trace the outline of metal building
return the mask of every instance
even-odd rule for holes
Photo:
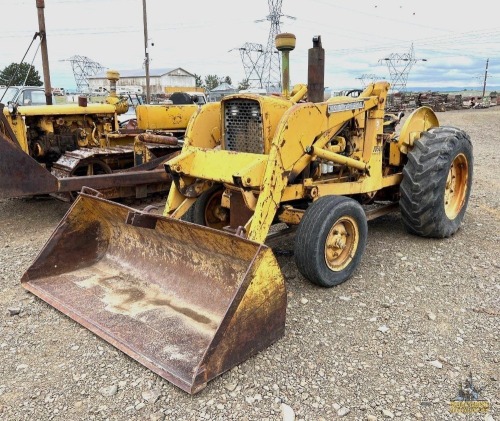
[[[236,93],[238,92],[238,89],[229,84],[225,82],[224,82],[219,85],[210,91],[208,95],[210,103],[211,102],[217,102],[221,100],[224,96]]]
[[[196,83],[196,79],[194,75],[179,67],[177,68],[164,68],[150,69],[150,90],[151,94],[162,94],[170,92],[174,90],[180,91],[195,90]],[[117,82],[117,87],[124,86],[141,86],[144,93],[146,90],[146,77],[144,68],[135,70],[118,70],[121,79]],[[105,71],[88,78],[89,82],[89,87],[91,92],[100,92],[104,88],[108,89],[109,83],[106,77],[106,71]]]

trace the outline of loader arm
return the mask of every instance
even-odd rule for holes
[[[306,153],[306,149],[312,146],[320,148],[324,147],[345,122],[377,106],[379,97],[369,97],[350,102],[361,107],[333,113],[329,113],[329,103],[314,104],[310,103],[298,104],[288,110],[283,116],[273,141],[264,174],[259,197],[253,216],[247,225],[247,238],[257,242],[264,242],[281,202],[285,190],[289,183],[290,174],[300,174],[312,160],[312,156]],[[304,124],[303,116],[307,116],[307,124]]]

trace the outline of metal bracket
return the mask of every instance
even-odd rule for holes
[[[138,212],[128,212],[125,222],[126,224],[142,228],[155,229],[158,218],[156,215],[141,212],[137,211]]]

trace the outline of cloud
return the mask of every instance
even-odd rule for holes
[[[408,54],[413,44],[415,59],[427,58],[426,62],[416,62],[408,75],[408,84],[460,84],[467,86],[477,84],[476,75],[484,73],[485,61],[490,56],[489,71],[492,83],[499,74],[500,34],[497,14],[484,12],[491,9],[487,0],[476,0],[472,3],[454,3],[451,10],[449,3],[424,0],[408,5],[392,0],[376,2],[364,0],[354,3],[341,3],[324,0],[290,0],[281,4],[280,31],[294,33],[297,38],[296,49],[290,54],[291,80],[297,83],[306,83],[308,49],[312,47],[312,37],[320,34],[325,51],[325,84],[339,89],[360,87],[363,74],[373,74],[390,79],[389,69],[380,60],[393,54]],[[175,15],[165,12],[164,0],[147,0],[148,38],[155,43],[149,49],[151,67],[182,67],[203,77],[209,74],[228,76],[236,83],[246,78],[243,62],[237,49],[247,42],[258,43],[267,46],[271,27],[270,12],[266,0],[258,0],[243,11],[236,3],[225,0],[182,2],[175,3]],[[45,15],[46,20],[51,78],[55,86],[74,84],[70,63],[61,61],[75,55],[86,56],[106,67],[120,70],[140,68],[144,61],[143,19],[141,2],[133,0],[52,0],[46,2]],[[0,0],[0,8],[24,19],[7,19],[2,23],[0,69],[20,60],[38,27],[36,6],[31,0]],[[39,54],[34,61],[36,69],[42,69]],[[26,60],[30,62],[33,57],[31,53]]]

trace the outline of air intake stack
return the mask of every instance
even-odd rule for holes
[[[277,50],[282,53],[282,93],[284,97],[289,98],[290,85],[289,58],[289,52],[295,48],[296,40],[295,34],[287,33],[282,33],[277,35],[275,39],[275,43]]]

